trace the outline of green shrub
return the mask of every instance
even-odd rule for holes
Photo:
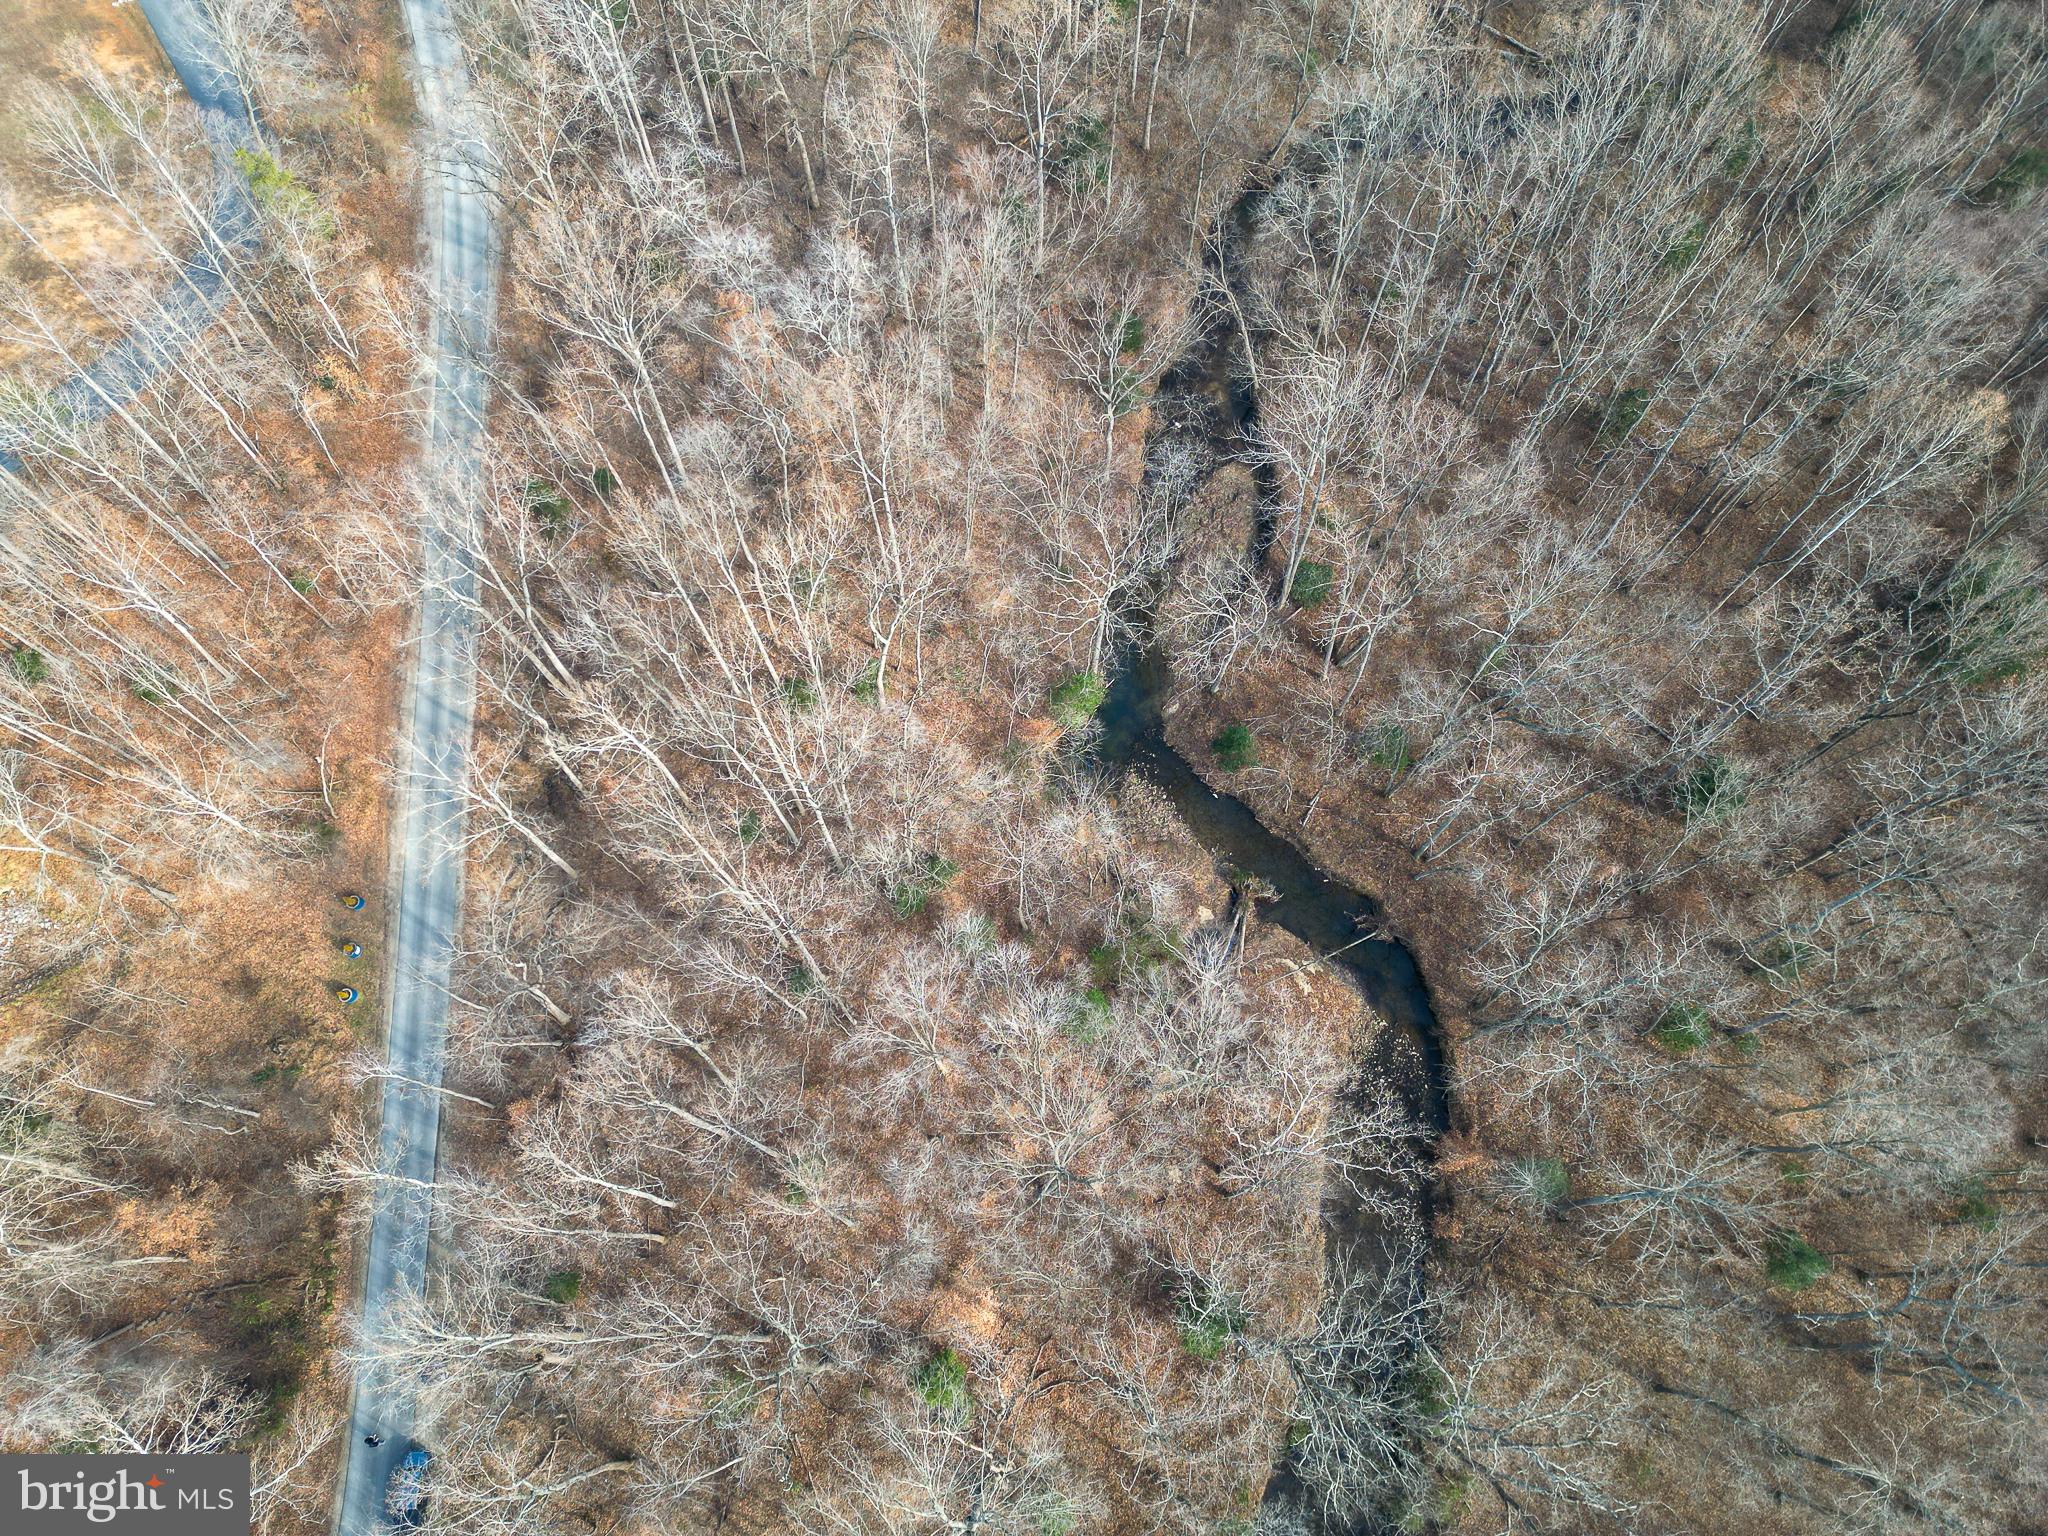
[[[279,1433],[286,1424],[292,1404],[297,1399],[302,1387],[301,1373],[275,1377],[254,1383],[262,1401],[252,1433],[254,1440],[267,1440]]]
[[[1148,921],[1140,921],[1129,926],[1121,936],[1113,937],[1089,951],[1089,965],[1091,978],[1098,988],[1113,988],[1132,976],[1144,976],[1172,955],[1172,948],[1164,934]]]
[[[1183,1346],[1192,1357],[1204,1361],[1213,1361],[1221,1355],[1229,1340],[1244,1331],[1249,1319],[1239,1305],[1200,1281],[1189,1281],[1176,1298],[1175,1309]]]
[[[265,151],[238,147],[233,153],[236,163],[250,187],[255,200],[264,206],[284,209],[302,218],[313,217],[318,211],[317,199],[294,174]],[[322,219],[318,222],[331,227],[331,221]]]
[[[1203,1319],[1183,1326],[1181,1335],[1183,1344],[1190,1355],[1199,1360],[1212,1361],[1220,1356],[1230,1337],[1230,1332],[1219,1320]]]
[[[920,1368],[915,1379],[915,1386],[919,1396],[929,1407],[948,1417],[965,1418],[971,1409],[966,1365],[950,1347],[942,1347]]]
[[[2048,598],[2031,578],[2026,563],[2009,548],[1971,557],[1961,562],[1941,593],[1942,619],[1948,634],[1948,662],[1966,688],[1984,688],[2012,681],[2024,676],[2041,655],[2043,634],[2048,634]]]
[[[751,1419],[763,1393],[760,1384],[752,1379],[735,1373],[727,1373],[710,1393],[709,1404],[714,1421],[727,1428],[733,1428]]]
[[[1662,1047],[1675,1053],[1684,1054],[1709,1044],[1713,1037],[1711,1020],[1705,1009],[1695,1003],[1682,1001],[1668,1006],[1658,1018],[1651,1031],[1653,1039]]]
[[[1819,955],[1819,950],[1808,940],[1787,935],[1774,939],[1763,948],[1757,962],[1764,975],[1779,985],[1789,985],[1797,981]]]
[[[573,509],[572,501],[553,484],[543,479],[535,478],[527,481],[524,490],[524,497],[528,511],[548,534],[559,534],[567,528]]]
[[[1136,370],[1120,365],[1115,370],[1110,382],[1108,403],[1113,414],[1120,417],[1134,411],[1144,404],[1144,377]]]
[[[2009,207],[2018,203],[2031,191],[2048,184],[2048,151],[2032,147],[2018,150],[1992,177],[1979,187],[1974,195],[1979,202],[1996,202]]]
[[[1143,317],[1135,311],[1126,311],[1121,318],[1118,329],[1118,351],[1120,356],[1131,356],[1142,352],[1146,339],[1146,326]]]
[[[1099,986],[1087,988],[1080,994],[1062,1027],[1063,1032],[1079,1043],[1091,1044],[1100,1040],[1107,1031],[1112,1015],[1111,1005],[1107,992]]]
[[[1440,1420],[1449,1416],[1456,1402],[1455,1388],[1447,1373],[1434,1360],[1424,1359],[1414,1366],[1403,1379],[1407,1397],[1419,1415],[1427,1419]]]
[[[591,471],[590,482],[593,492],[602,499],[609,499],[616,488],[617,482],[613,471],[606,467],[600,466]]]
[[[54,1116],[47,1111],[17,1107],[0,1115],[0,1152],[16,1151],[34,1142],[54,1123]]]
[[[1741,129],[1732,137],[1722,163],[1722,174],[1729,177],[1739,176],[1753,162],[1760,141],[1756,123],[1753,118],[1745,121]]]
[[[940,854],[925,855],[912,873],[902,878],[889,889],[888,899],[899,917],[907,919],[923,911],[932,897],[945,888],[959,872],[959,865]]]
[[[1302,609],[1315,609],[1328,600],[1334,588],[1334,569],[1325,563],[1303,560],[1298,566],[1289,588],[1289,598]]]
[[[1031,1513],[1032,1529],[1036,1536],[1070,1536],[1079,1526],[1079,1514],[1072,1500],[1059,1492],[1047,1492],[1036,1499]]]
[[[1617,445],[1627,438],[1646,414],[1652,396],[1647,389],[1631,387],[1620,391],[1609,398],[1599,411],[1595,426],[1595,440],[1601,447]]]
[[[1571,1189],[1569,1172],[1563,1161],[1550,1157],[1526,1156],[1515,1160],[1506,1171],[1505,1180],[1509,1193],[1515,1198],[1545,1212],[1555,1211],[1569,1199]]]
[[[1681,273],[1693,264],[1703,243],[1708,227],[1705,219],[1695,219],[1684,229],[1667,249],[1662,259],[1665,269],[1674,273]]]
[[[308,595],[313,591],[316,584],[314,576],[303,572],[295,571],[287,574],[287,581],[293,590],[302,596]]]
[[[1724,821],[1742,807],[1746,800],[1747,786],[1743,773],[1723,755],[1710,754],[1699,761],[1680,784],[1680,800],[1688,822],[1712,824]]]
[[[281,1282],[239,1293],[230,1307],[230,1324],[239,1343],[262,1357],[268,1380],[294,1382],[306,1363],[310,1346],[310,1322],[305,1309],[305,1299],[295,1284]]]
[[[995,921],[984,913],[968,912],[959,919],[952,932],[953,941],[963,954],[973,957],[986,956],[994,951],[998,941],[998,931]]]
[[[130,680],[130,691],[137,700],[146,704],[160,706],[170,702],[179,696],[181,689],[169,674],[156,669],[148,669]]]
[[[807,678],[793,675],[783,679],[776,689],[776,696],[785,707],[796,713],[805,713],[815,708],[820,700],[816,686]]]
[[[1371,764],[1395,775],[1405,772],[1412,762],[1412,753],[1408,733],[1404,727],[1392,722],[1365,728],[1359,735],[1356,749],[1361,757]]]
[[[1048,711],[1054,721],[1064,730],[1073,731],[1081,728],[1093,720],[1107,697],[1107,681],[1099,672],[1082,671],[1066,675],[1048,694]]]
[[[8,652],[9,663],[17,678],[23,682],[32,685],[45,681],[50,674],[47,659],[38,651],[25,645],[17,645]]]
[[[2001,1220],[2001,1208],[1983,1180],[1979,1178],[1973,1178],[1964,1182],[1959,1191],[1960,1199],[1956,1209],[1956,1219],[1987,1233],[1994,1232],[1999,1228]]]
[[[757,811],[749,809],[743,812],[737,821],[736,830],[739,840],[743,846],[749,846],[758,841],[764,832],[764,821]]]
[[[789,576],[791,588],[798,601],[806,608],[815,608],[824,596],[829,584],[829,573],[824,569],[806,566],[793,569]]]
[[[549,1273],[542,1282],[541,1293],[547,1301],[557,1304],[567,1304],[577,1299],[581,1292],[583,1277],[578,1269],[566,1268]]]
[[[873,704],[879,701],[881,684],[881,663],[878,657],[868,661],[857,671],[850,685],[851,696],[864,703]]]
[[[1455,1526],[1470,1500],[1473,1485],[1470,1475],[1462,1473],[1441,1474],[1430,1493],[1416,1496],[1402,1513],[1399,1529],[1405,1534],[1451,1529]]]
[[[1831,1271],[1831,1260],[1796,1232],[1784,1232],[1773,1239],[1767,1255],[1766,1274],[1772,1284],[1787,1291],[1798,1292],[1808,1289]]]
[[[1859,398],[1869,389],[1868,380],[1850,367],[1840,364],[1831,364],[1801,376],[1798,381],[1798,388],[1817,390],[1831,403],[1846,403]]]
[[[1090,113],[1077,115],[1052,156],[1055,166],[1069,185],[1078,186],[1091,183],[1098,186],[1106,184],[1108,171],[1107,153],[1108,125],[1100,115]]]
[[[1258,761],[1258,749],[1256,741],[1249,729],[1241,723],[1232,723],[1211,740],[1210,745],[1219,766],[1226,772],[1238,772],[1256,765]]]

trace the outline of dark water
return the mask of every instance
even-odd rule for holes
[[[1421,1293],[1433,1203],[1432,1145],[1449,1126],[1444,1061],[1428,990],[1410,951],[1384,931],[1380,908],[1372,898],[1324,872],[1292,843],[1265,827],[1244,800],[1209,787],[1164,737],[1163,705],[1169,684],[1164,660],[1155,648],[1130,653],[1116,673],[1098,720],[1102,729],[1090,755],[1100,768],[1138,774],[1165,794],[1190,832],[1212,854],[1242,900],[1253,900],[1257,916],[1290,932],[1343,971],[1389,1024],[1360,1063],[1349,1093],[1366,1101],[1391,1088],[1414,1129],[1405,1170],[1374,1181],[1385,1206],[1364,1200],[1346,1179],[1328,1180],[1321,1208],[1332,1285],[1349,1273],[1399,1274],[1413,1295]],[[1269,1471],[1263,1502],[1294,1511],[1322,1536],[1389,1536],[1402,1527],[1373,1515],[1349,1524],[1316,1519],[1314,1490],[1307,1486],[1285,1454]]]
[[[1099,719],[1102,733],[1091,754],[1103,768],[1136,771],[1162,789],[1193,833],[1224,866],[1253,875],[1266,894],[1257,899],[1257,916],[1275,923],[1342,968],[1391,1025],[1390,1038],[1365,1069],[1385,1074],[1400,1093],[1412,1120],[1432,1138],[1449,1127],[1439,1027],[1424,982],[1409,950],[1385,932],[1381,909],[1373,899],[1322,871],[1295,845],[1263,825],[1245,802],[1208,786],[1166,741],[1162,710],[1171,687],[1166,660],[1152,641],[1157,590],[1126,593],[1125,607],[1141,640],[1122,655]],[[1203,286],[1196,305],[1205,318],[1188,347],[1164,370],[1152,402],[1154,424],[1147,446],[1147,493],[1156,492],[1157,466],[1177,447],[1196,446],[1204,482],[1225,462],[1249,467],[1256,509],[1245,553],[1253,580],[1269,580],[1265,569],[1278,525],[1280,486],[1259,445],[1259,407],[1238,319],[1248,306],[1229,297],[1240,282],[1238,259],[1277,177],[1267,172],[1248,184],[1205,249]],[[1187,487],[1178,495],[1178,507],[1189,505],[1199,487]]]
[[[1164,660],[1155,649],[1132,653],[1117,672],[1099,719],[1102,730],[1093,755],[1104,768],[1133,770],[1164,792],[1195,837],[1229,870],[1254,877],[1263,894],[1256,902],[1256,916],[1279,926],[1340,967],[1392,1026],[1391,1037],[1365,1066],[1391,1077],[1414,1121],[1433,1135],[1448,1128],[1441,1047],[1426,986],[1410,951],[1383,931],[1382,911],[1373,899],[1321,870],[1299,848],[1263,825],[1245,801],[1210,788],[1165,740],[1162,712],[1167,680]],[[1241,875],[1233,873],[1233,885],[1244,886]]]
[[[1141,641],[1127,650],[1112,677],[1090,759],[1103,770],[1136,773],[1158,788],[1262,921],[1276,923],[1340,969],[1389,1024],[1360,1063],[1350,1092],[1365,1101],[1391,1090],[1412,1127],[1407,1173],[1386,1175],[1369,1201],[1342,1178],[1327,1182],[1322,1212],[1331,1277],[1363,1271],[1402,1276],[1419,1293],[1433,1208],[1432,1147],[1449,1125],[1445,1063],[1436,1016],[1414,956],[1385,929],[1381,907],[1369,896],[1320,869],[1299,847],[1263,824],[1245,801],[1210,787],[1166,740],[1163,711],[1171,690],[1167,661],[1153,640],[1157,591],[1126,593],[1125,609]],[[1209,319],[1192,345],[1165,371],[1153,401],[1155,426],[1148,447],[1147,493],[1170,448],[1200,444],[1203,481],[1222,463],[1236,461],[1250,467],[1257,503],[1245,554],[1252,579],[1271,582],[1266,567],[1278,520],[1276,478],[1258,453],[1258,401],[1240,358],[1246,343],[1223,291],[1237,281],[1236,259],[1269,187],[1255,182],[1242,196],[1206,252],[1205,299]],[[1315,1502],[1287,1456],[1268,1475],[1266,1503],[1307,1511]],[[1348,1528],[1304,1516],[1327,1536],[1376,1536],[1395,1527],[1370,1517]],[[1188,488],[1178,500],[1185,508],[1195,491]]]

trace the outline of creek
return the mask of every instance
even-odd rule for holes
[[[1166,740],[1164,715],[1170,680],[1165,658],[1157,647],[1129,653],[1115,674],[1098,720],[1102,732],[1094,746],[1094,760],[1105,769],[1133,771],[1163,792],[1190,831],[1227,871],[1239,892],[1252,890],[1256,916],[1294,935],[1347,976],[1390,1027],[1363,1068],[1392,1081],[1413,1121],[1433,1135],[1448,1128],[1442,1052],[1429,993],[1411,952],[1386,932],[1379,903],[1318,867],[1298,846],[1266,827],[1244,800],[1210,787]]]
[[[1411,952],[1387,930],[1379,903],[1317,865],[1301,847],[1268,827],[1245,801],[1206,782],[1167,739],[1166,718],[1172,706],[1171,665],[1156,636],[1157,590],[1131,596],[1126,612],[1139,639],[1124,650],[1112,674],[1089,756],[1106,774],[1133,773],[1157,788],[1231,881],[1235,901],[1251,901],[1255,917],[1291,933],[1348,979],[1386,1023],[1359,1060],[1349,1093],[1365,1101],[1391,1092],[1411,1126],[1409,1174],[1388,1179],[1369,1201],[1341,1177],[1326,1180],[1322,1210],[1328,1268],[1334,1283],[1347,1272],[1405,1270],[1412,1285],[1421,1287],[1433,1206],[1433,1147],[1449,1126],[1446,1062],[1429,991]],[[1148,489],[1170,450],[1196,443],[1202,480],[1229,461],[1249,465],[1255,489],[1255,516],[1245,552],[1252,580],[1262,582],[1277,523],[1279,486],[1256,452],[1259,407],[1246,368],[1233,367],[1233,353],[1249,346],[1226,288],[1237,281],[1236,263],[1263,191],[1255,186],[1242,195],[1209,252],[1203,323],[1195,340],[1163,375],[1154,402],[1155,425],[1147,444]],[[1293,1502],[1304,1490],[1285,1454],[1270,1472],[1267,1502]],[[1377,1529],[1368,1523],[1341,1534],[1359,1536]]]

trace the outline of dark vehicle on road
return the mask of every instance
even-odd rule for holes
[[[426,1450],[416,1447],[409,1450],[393,1470],[387,1492],[386,1508],[395,1526],[409,1529],[423,1525],[427,1510],[427,1495],[425,1475],[431,1457]]]

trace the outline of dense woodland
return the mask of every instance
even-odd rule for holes
[[[1439,1252],[1449,1275],[1531,1303],[1585,1398],[1509,1479],[1484,1466],[1446,1470],[1439,1493],[1477,1523],[1758,1524],[1787,1529],[2025,1530],[2042,1510],[2041,967],[2045,732],[2042,509],[2048,462],[2039,198],[2044,44],[2038,14],[1933,7],[1857,10],[1817,36],[1811,16],[1617,10],[1476,60],[1420,30],[1381,39],[1370,85],[1293,156],[1260,201],[1231,273],[1258,401],[1254,460],[1276,472],[1277,526],[1262,570],[1213,552],[1170,602],[1181,659],[1211,721],[1242,720],[1263,747],[1256,802],[1377,885],[1416,937],[1453,1030],[1458,1133],[1445,1155],[1457,1209]]]
[[[437,1222],[439,1279],[381,1351],[421,1391],[435,1530],[494,1532],[2029,1532],[2048,1506],[2043,981],[2048,615],[2048,23],[2028,4],[1350,6],[1316,3],[480,0],[460,13],[503,245],[485,483],[455,502],[482,645]],[[349,1366],[348,1275],[378,1166],[376,961],[337,966],[338,889],[378,891],[417,508],[433,467],[409,458],[421,314],[393,17],[241,0],[221,7],[265,137],[228,170],[164,92],[69,50],[34,88],[0,212],[33,249],[8,270],[1,491],[0,1447],[253,1447],[266,1530],[325,1524]],[[1374,1074],[1383,1029],[1339,970],[1260,918],[1263,891],[1092,752],[1108,678],[1148,646],[1165,659],[1172,744],[1327,869],[1377,897],[1423,967],[1440,1027],[1450,1129],[1420,1136],[1414,1096]],[[49,392],[208,239],[208,188],[243,174],[263,215],[213,332],[128,409],[81,422]],[[35,245],[56,198],[132,230],[127,262],[78,267]]]

